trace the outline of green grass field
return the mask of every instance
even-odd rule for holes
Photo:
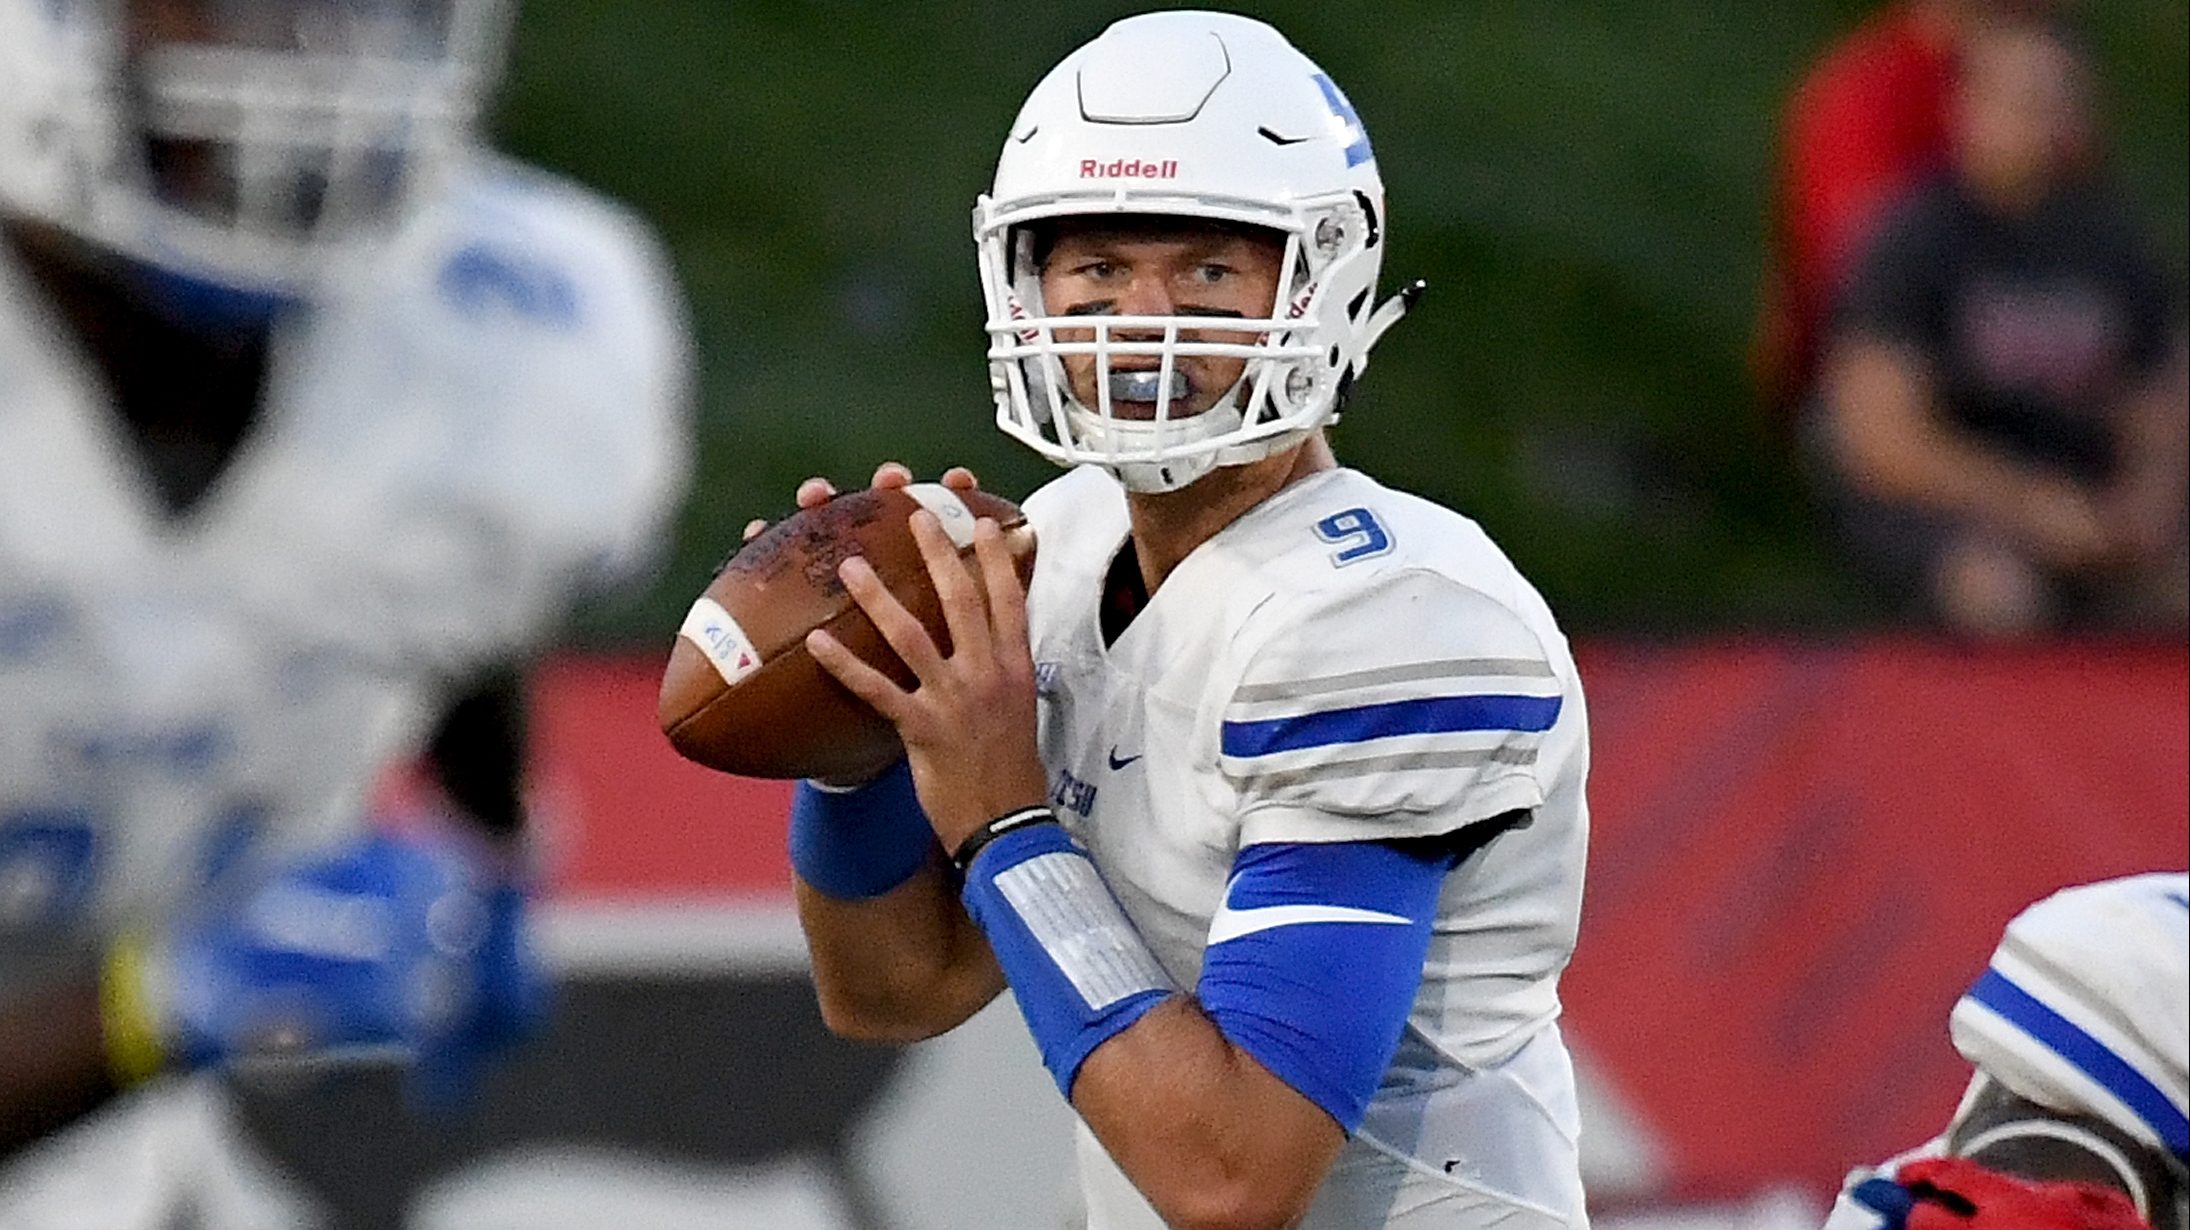
[[[1538,582],[1571,627],[1634,630],[1843,624],[1872,617],[1877,607],[1835,567],[1744,384],[1743,354],[1761,270],[1767,172],[1781,98],[1812,54],[1871,7],[1862,3],[1441,2],[1240,6],[1277,23],[1345,85],[1372,134],[1390,193],[1393,231],[1385,278],[1425,277],[1433,287],[1419,312],[1386,340],[1337,441],[1347,461],[1477,516]],[[686,282],[702,350],[701,468],[669,570],[648,595],[585,622],[590,639],[660,641],[750,515],[780,513],[797,478],[819,471],[850,482],[886,456],[929,470],[962,461],[1004,493],[1023,493],[1050,471],[991,427],[968,218],[1020,99],[1052,62],[1133,6],[1097,0],[1045,4],[528,0],[500,129],[513,149],[633,201],[664,229]],[[2189,18],[2182,0],[2089,0],[2118,167],[2179,270],[2186,253]]]

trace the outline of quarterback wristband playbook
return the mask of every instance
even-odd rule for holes
[[[936,840],[917,798],[908,762],[901,759],[878,779],[853,789],[834,789],[803,781],[796,788],[789,826],[789,859],[801,879],[825,895],[841,900],[858,900],[880,896],[909,881],[926,863]]]
[[[1080,1065],[1096,1049],[1176,991],[1173,984],[1133,926],[1084,849],[1046,813],[1033,817],[1031,809],[994,820],[961,847],[966,863],[962,902],[989,939],[1047,1068],[1068,1101]]]

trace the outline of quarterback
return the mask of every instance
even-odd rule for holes
[[[518,944],[521,898],[501,860],[445,840],[359,834],[371,785],[389,763],[426,752],[450,809],[498,834],[516,827],[521,718],[516,669],[580,588],[610,579],[644,552],[682,482],[687,344],[665,265],[648,231],[617,206],[478,148],[474,118],[495,74],[511,14],[499,0],[356,4],[345,0],[0,0],[0,1152],[52,1134],[134,1084],[165,1074],[329,1048],[400,1052],[438,1079],[535,1010],[538,988]],[[130,1149],[97,1149],[113,1208],[78,1224],[173,1224],[136,1180],[172,1179],[180,1166],[129,1167]],[[19,1168],[0,1183],[0,1222],[36,1187]]]
[[[1993,958],[1950,1014],[1952,1042],[1976,1071],[1947,1129],[1938,1138],[1880,1167],[1855,1171],[1836,1203],[1826,1230],[1986,1230],[2190,1229],[2190,912],[2190,874],[2145,874],[2065,889],[2029,907],[2010,923]]]
[[[1573,1073],[1558,1028],[1557,981],[1575,942],[1586,844],[1586,723],[1576,667],[1545,603],[1473,521],[1338,465],[1324,435],[1379,338],[1413,298],[1375,296],[1389,223],[1371,139],[1340,88],[1271,27],[1236,15],[1171,11],[1123,20],[1056,66],[1019,113],[975,223],[999,426],[1070,471],[1025,502],[1040,551],[1030,591],[1022,594],[992,522],[972,530],[981,587],[933,516],[912,518],[950,622],[946,657],[858,558],[839,575],[919,678],[905,691],[817,631],[808,647],[842,682],[896,723],[908,760],[873,783],[805,783],[793,807],[792,858],[824,1016],[847,1035],[906,1040],[950,1030],[1009,985],[1054,1080],[1084,1121],[1077,1154],[1090,1229],[1293,1227],[1332,1230],[1586,1226]]]

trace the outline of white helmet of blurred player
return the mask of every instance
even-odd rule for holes
[[[1060,465],[1100,464],[1135,491],[1175,491],[1219,466],[1243,464],[1284,450],[1333,418],[1377,338],[1404,313],[1412,291],[1377,305],[1373,295],[1383,251],[1383,185],[1362,123],[1334,82],[1272,27],[1234,14],[1162,11],[1120,21],[1063,60],[1035,88],[1009,132],[991,190],[976,203],[974,228],[987,311],[988,354],[999,427]],[[1222,322],[1228,342],[1191,336],[1211,327],[1206,316],[1053,316],[1043,304],[1039,277],[1041,222],[1102,215],[1167,216],[1265,228],[1285,238],[1279,293],[1266,318]],[[1245,372],[1234,388],[1203,414],[1172,417],[1175,360],[1196,355],[1244,359]],[[1152,421],[1112,414],[1112,358],[1157,359]],[[1065,380],[1060,355],[1095,355],[1097,405],[1084,405]]]
[[[290,296],[306,290],[335,257],[386,237],[470,139],[484,96],[499,70],[512,0],[0,0],[0,210],[44,222],[171,275],[255,294]]]

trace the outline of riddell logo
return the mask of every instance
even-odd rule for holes
[[[1178,164],[1177,160],[1147,161],[1136,159],[1124,159],[1105,162],[1092,159],[1081,160],[1079,174],[1080,178],[1126,178],[1171,179],[1178,175]]]

